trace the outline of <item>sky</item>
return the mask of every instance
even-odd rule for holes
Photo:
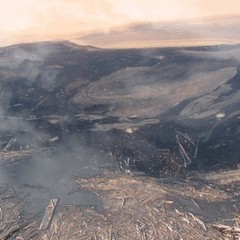
[[[14,0],[0,0],[0,44],[7,44],[16,41],[23,41],[26,39],[59,38],[68,36],[70,37],[74,34],[83,34],[100,31],[107,32],[112,28],[133,23],[143,22],[173,21],[196,18],[203,19],[210,16],[233,15],[240,14],[240,4],[239,0],[40,0],[22,0],[18,1]]]

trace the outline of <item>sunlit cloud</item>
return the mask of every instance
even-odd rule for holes
[[[142,22],[147,22],[172,21],[196,18],[204,18],[208,16],[240,14],[240,4],[238,0],[213,0],[209,1],[205,0],[123,0],[119,1],[113,0],[44,0],[23,0],[19,1],[11,0],[6,1],[0,0],[0,43],[5,42],[17,40],[24,40],[24,36],[28,38],[40,39],[45,38],[52,38],[55,36],[61,37],[73,34],[81,34],[100,31],[103,32],[110,31],[112,28],[133,23]]]

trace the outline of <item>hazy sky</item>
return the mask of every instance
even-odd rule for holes
[[[203,18],[207,16],[240,14],[240,4],[239,0],[40,0],[0,0],[0,42],[13,41],[18,38],[31,35],[40,38],[44,36],[62,35],[95,31],[107,31],[112,27],[123,25],[134,22],[145,21],[161,21],[191,18]]]

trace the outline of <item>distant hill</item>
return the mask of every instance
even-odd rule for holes
[[[166,48],[124,49],[109,50],[87,46],[80,46],[67,42],[39,42],[41,43],[22,44],[0,49],[0,122],[1,142],[7,142],[17,137],[17,141],[13,145],[15,149],[21,148],[53,145],[59,147],[72,136],[94,148],[115,154],[115,159],[125,162],[126,159],[131,159],[133,168],[152,174],[176,174],[175,168],[187,167],[208,170],[219,168],[236,167],[239,162],[240,114],[239,110],[240,100],[240,83],[239,63],[240,45],[223,45],[208,47]],[[170,164],[161,149],[167,150],[181,162],[174,165],[172,172]],[[131,28],[135,31],[140,32],[144,29],[151,32],[153,26],[145,25]],[[181,143],[189,158],[184,157],[179,143]],[[57,139],[56,143],[50,139]]]
[[[224,17],[215,17],[203,19],[197,19],[175,22],[144,23],[127,26],[117,29],[115,29],[107,33],[95,33],[86,35],[74,41],[85,43],[96,46],[110,48],[123,48],[136,47],[152,47],[157,46],[161,47],[178,46],[192,46],[239,43],[240,41],[240,16],[226,16]]]

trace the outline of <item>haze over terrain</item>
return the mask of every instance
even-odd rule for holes
[[[219,234],[240,235],[239,221],[240,199],[240,16],[239,0],[82,0],[36,0],[6,1],[0,0],[0,204],[0,239],[130,239],[196,239],[223,239]],[[219,231],[215,233],[213,227]]]
[[[169,1],[163,0],[133,0],[129,1],[99,0],[88,1],[84,0],[79,1],[73,0],[55,0],[47,1],[27,0],[17,1],[10,0],[8,1],[0,1],[0,46],[5,46],[19,43],[49,40],[69,40],[79,44],[94,45],[100,47],[116,48],[127,47],[172,46],[201,45],[228,43],[235,43],[240,41],[240,33],[239,29],[240,21],[240,14],[239,1],[235,0],[221,1],[214,0],[210,1],[202,0],[173,0]]]

